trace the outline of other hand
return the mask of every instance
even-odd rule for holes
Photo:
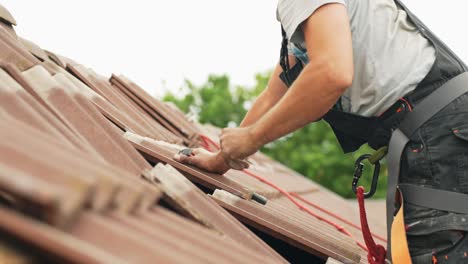
[[[241,128],[227,128],[223,129],[220,137],[221,149],[222,155],[228,160],[240,161],[245,159],[256,152],[263,145],[257,137],[255,136],[250,127],[245,127]]]

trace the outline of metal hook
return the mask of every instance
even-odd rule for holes
[[[352,190],[356,195],[357,191],[358,183],[362,175],[364,168],[364,166],[363,161],[372,157],[373,156],[369,154],[365,154],[361,156],[356,160],[355,165],[354,175],[352,183]],[[374,166],[374,170],[372,182],[370,191],[364,194],[365,199],[370,198],[376,193],[378,181],[381,166],[379,161],[378,160],[373,164]]]

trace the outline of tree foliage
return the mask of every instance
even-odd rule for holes
[[[372,152],[370,148],[364,147],[355,153],[344,155],[330,127],[323,120],[309,125],[275,142],[269,144],[262,149],[264,153],[344,197],[349,198],[354,197],[351,187],[354,169],[354,161],[362,154]],[[210,123],[219,127],[236,126],[240,123],[247,112],[249,107],[267,84],[270,73],[256,74],[256,83],[254,87],[231,86],[227,75],[211,75],[205,83],[198,86],[188,81],[180,92],[185,96],[178,96],[170,92],[163,99],[172,102],[185,112],[196,116],[201,123]],[[379,188],[375,197],[383,198],[385,192],[386,178],[386,168],[384,164],[379,181]],[[372,168],[367,165],[360,183],[370,189]]]

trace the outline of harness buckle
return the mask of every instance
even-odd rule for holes
[[[363,155],[362,155],[356,160],[354,174],[352,184],[352,189],[355,194],[357,194],[357,191],[358,183],[362,175],[364,169],[364,165],[363,161],[367,159],[368,161],[373,156],[369,154],[365,154]],[[371,163],[374,167],[373,177],[372,179],[371,188],[368,192],[364,194],[364,198],[371,198],[375,193],[377,189],[378,180],[381,166],[380,164],[380,160],[376,160]]]

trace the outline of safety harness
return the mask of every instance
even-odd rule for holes
[[[363,170],[362,160],[370,159],[371,164],[378,164],[388,151],[388,164],[389,172],[387,196],[387,225],[388,243],[387,258],[392,259],[394,263],[411,263],[406,236],[406,230],[404,222],[403,198],[408,202],[416,205],[439,210],[468,214],[468,195],[410,184],[399,184],[400,164],[404,149],[413,133],[427,121],[451,102],[468,91],[468,74],[466,65],[399,0],[394,0],[397,5],[408,14],[408,18],[417,27],[419,31],[434,47],[436,51],[436,59],[431,69],[427,75],[419,84],[414,91],[399,100],[380,116],[376,117],[365,117],[341,111],[340,101],[326,114],[321,118],[329,123],[345,153],[356,151],[361,146],[366,143],[371,147],[379,150],[376,155],[366,155],[357,160],[353,183],[353,191],[361,197],[369,198],[375,192],[379,168],[375,168],[372,187],[369,193],[363,194],[363,190],[358,187],[358,182]],[[282,42],[280,64],[283,70],[280,76],[281,80],[289,87],[299,75],[304,66],[299,60],[291,69],[288,58],[288,39],[282,27]]]

